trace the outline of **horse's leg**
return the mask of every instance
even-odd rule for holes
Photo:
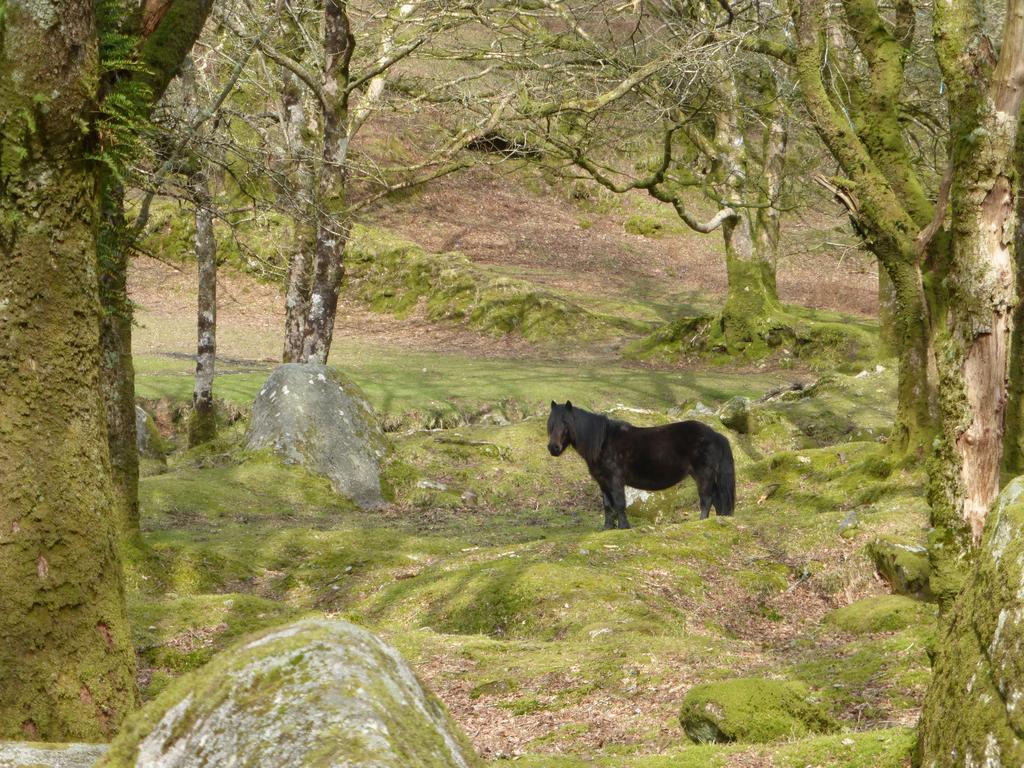
[[[697,474],[695,478],[698,487],[700,510],[700,520],[708,519],[714,496],[714,478],[707,476],[711,473],[704,471]]]
[[[625,509],[626,505],[624,488],[624,484],[620,480],[613,483],[612,488],[612,502],[617,519],[618,529],[629,529],[630,525],[627,518]]]
[[[611,493],[602,486],[601,491],[605,518],[604,527],[605,530],[613,529],[615,526],[615,513]]]

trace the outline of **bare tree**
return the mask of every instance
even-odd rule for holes
[[[450,80],[434,80],[419,73],[425,62],[450,56],[453,30],[474,20],[472,5],[435,0],[385,3],[358,10],[336,0],[306,6],[294,1],[278,3],[269,26],[255,9],[242,5],[222,8],[218,17],[242,45],[256,48],[263,82],[251,86],[268,94],[266,119],[248,117],[249,125],[258,125],[265,146],[273,147],[275,203],[295,219],[295,242],[289,254],[284,353],[285,361],[327,360],[330,350],[340,287],[344,274],[344,252],[356,216],[394,191],[418,185],[465,167],[469,161],[460,151],[499,120],[506,103],[499,99],[487,105],[466,105],[457,83],[473,80],[472,72]],[[384,116],[423,113],[439,101],[458,107],[447,128],[430,146],[418,147],[410,162],[394,163],[357,148],[356,138]],[[416,81],[418,94],[389,93],[389,84],[400,75]]]

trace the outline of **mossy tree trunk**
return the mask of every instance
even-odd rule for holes
[[[849,80],[850,104],[838,100],[835,89],[827,88],[823,78],[825,14],[822,0],[801,0],[793,4],[796,49],[792,60],[800,97],[820,137],[846,176],[827,181],[847,208],[867,248],[877,256],[892,285],[894,302],[894,326],[899,358],[898,411],[895,445],[906,447],[922,446],[935,428],[934,382],[929,375],[929,317],[917,233],[927,226],[931,208],[914,171],[898,121],[897,109],[903,85],[903,62],[909,42],[908,21],[902,5],[897,16],[899,23],[891,32],[871,0],[850,0],[843,4],[850,31],[867,64],[866,84]]]
[[[883,355],[896,355],[899,348],[899,341],[895,326],[896,310],[896,297],[892,282],[883,266],[880,262],[877,266],[878,292],[878,302],[879,342],[880,350]]]
[[[0,738],[93,741],[109,739],[135,702],[134,659],[125,612],[103,405],[100,392],[100,311],[97,275],[98,179],[82,125],[92,110],[98,90],[99,62],[93,3],[80,0],[62,0],[44,4],[8,0],[0,29],[0,92],[4,93],[0,154],[0,356],[0,594]]]
[[[115,505],[123,534],[129,538],[139,531],[139,508],[138,491],[139,469],[136,429],[134,370],[131,352],[132,306],[127,292],[128,248],[124,206],[124,188],[108,167],[100,168],[100,218],[97,250],[101,306],[103,310],[100,329],[101,363],[101,386],[105,411]]]
[[[890,33],[872,0],[847,0],[845,7],[852,32],[868,64],[870,78],[857,99],[863,126],[855,133],[821,84],[822,2],[803,0],[794,8],[798,42],[796,66],[802,97],[819,133],[848,177],[839,181],[867,243],[884,264],[893,284],[901,356],[900,389],[901,418],[909,435],[933,410],[920,404],[910,413],[915,396],[914,380],[929,381],[932,364],[937,375],[939,451],[931,465],[929,494],[934,528],[932,554],[936,577],[933,590],[944,600],[956,592],[961,565],[981,531],[987,511],[999,488],[1012,313],[1016,300],[1014,249],[1016,197],[1020,183],[1013,162],[1024,77],[1024,50],[1017,11],[1011,6],[998,65],[981,30],[981,8],[966,0],[957,0],[936,10],[933,33],[948,90],[951,121],[950,167],[937,210],[924,200],[898,131],[895,113],[902,82],[899,28],[910,29],[914,11],[897,6],[897,31]],[[942,230],[946,189],[949,193],[949,229]],[[922,262],[930,269],[926,281],[920,272]],[[930,385],[915,397],[930,396]]]
[[[783,311],[778,297],[776,275],[780,241],[780,211],[777,206],[782,190],[787,136],[773,72],[766,66],[760,73],[759,94],[762,104],[759,110],[763,123],[759,157],[746,149],[747,140],[740,126],[740,105],[735,84],[729,76],[719,79],[719,100],[716,105],[715,147],[722,176],[720,185],[725,201],[737,211],[737,215],[723,223],[722,230],[726,257],[728,296],[720,314],[722,330],[727,348],[734,350],[757,344],[770,346],[780,341],[773,332],[778,328]]]
[[[103,365],[101,382],[104,394],[109,448],[111,458],[116,502],[127,536],[138,534],[138,455],[136,442],[134,370],[132,360],[132,308],[127,289],[130,237],[125,227],[124,190],[118,179],[108,169],[103,172],[100,185],[101,211],[98,264],[103,312],[101,343]],[[136,119],[145,119],[166,89],[201,32],[212,4],[210,0],[171,0],[165,3],[149,4],[121,20],[116,32],[137,40],[138,57],[143,66],[137,71],[117,71],[108,73],[99,90],[101,98],[119,97],[133,101],[138,112]]]
[[[728,295],[720,314],[726,349],[736,351],[752,345],[773,346],[783,340],[774,333],[778,328],[783,310],[778,298],[776,273],[780,242],[780,211],[777,206],[782,190],[787,137],[774,74],[767,64],[756,73],[761,136],[759,151],[747,148],[748,141],[756,147],[740,119],[741,106],[734,74],[724,64],[720,68],[714,144],[723,173],[717,186],[737,215],[723,224],[722,230],[726,256]]]

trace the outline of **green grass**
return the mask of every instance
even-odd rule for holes
[[[552,399],[572,401],[586,407],[604,411],[620,403],[636,408],[669,409],[678,405],[700,401],[712,407],[737,394],[757,395],[785,380],[777,373],[756,374],[691,371],[654,371],[594,362],[567,366],[560,362],[540,362],[533,360],[481,360],[455,354],[419,353],[377,348],[341,341],[335,344],[331,361],[358,384],[381,414],[396,416],[445,408],[473,414],[482,406],[514,401],[529,413],[541,413]],[[140,398],[187,402],[191,400],[194,368],[190,360],[147,355],[136,357],[136,392]],[[214,389],[218,398],[240,405],[250,404],[273,367],[219,365]]]

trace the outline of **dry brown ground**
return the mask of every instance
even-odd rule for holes
[[[654,239],[627,233],[623,226],[629,209],[602,215],[586,213],[577,204],[556,194],[534,194],[505,167],[477,167],[460,175],[443,178],[412,199],[377,214],[376,221],[436,251],[459,250],[477,262],[515,269],[541,270],[552,286],[587,293],[636,296],[637,280],[673,291],[697,291],[717,298],[725,295],[727,284],[720,235],[673,231]],[[872,260],[857,252],[826,246],[826,233],[843,222],[833,211],[809,211],[787,220],[783,255],[778,268],[779,293],[784,302],[863,315],[877,314],[877,276]],[[638,194],[629,204],[632,208],[646,200]]]

